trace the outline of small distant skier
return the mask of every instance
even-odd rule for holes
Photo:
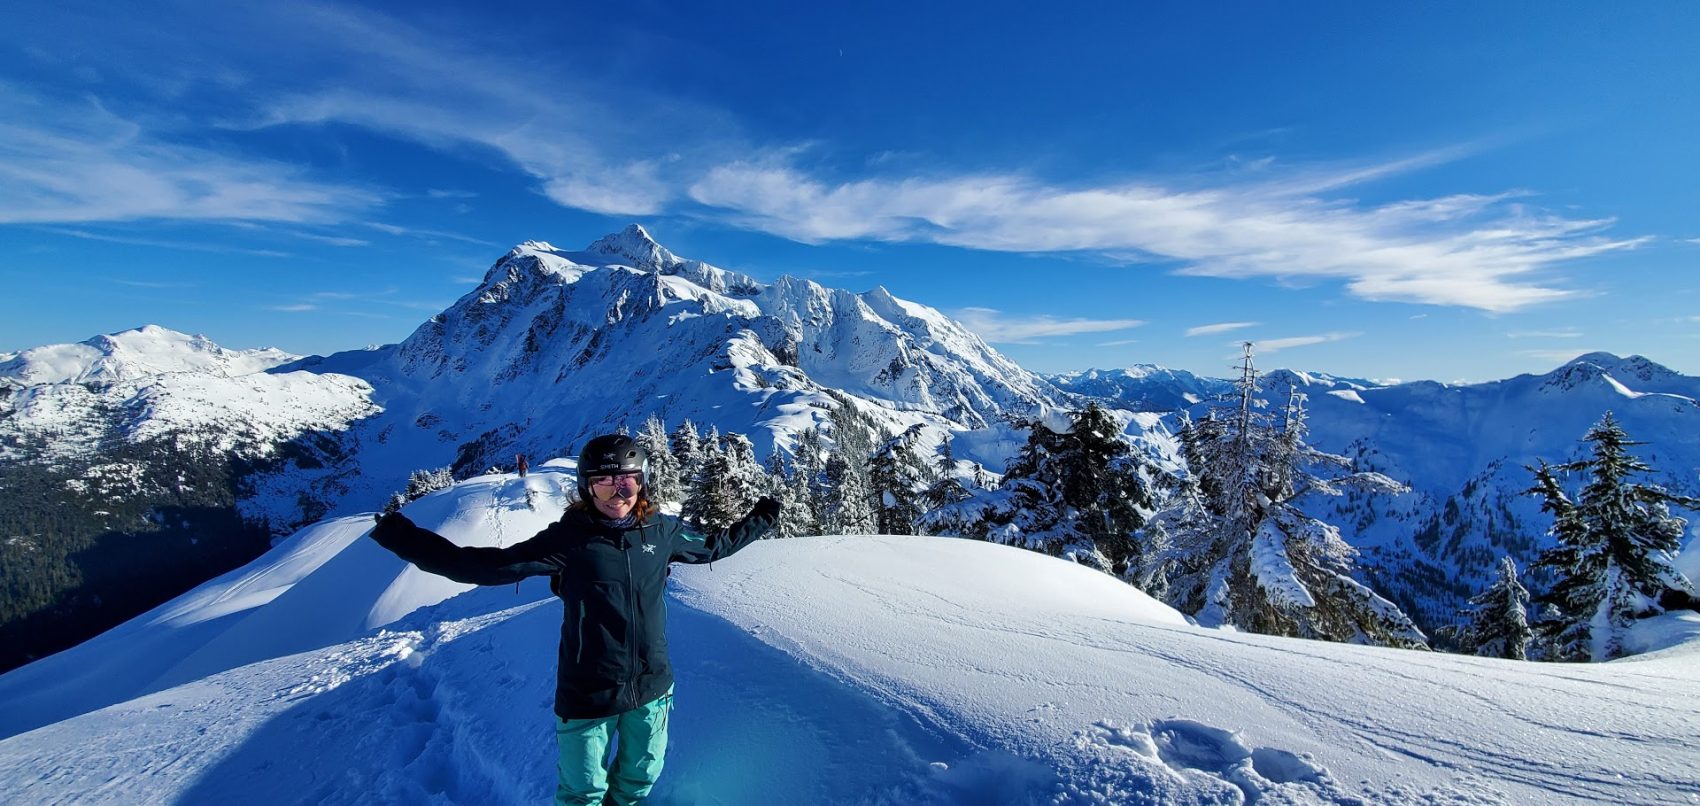
[[[745,518],[719,533],[699,536],[673,517],[660,514],[649,496],[646,452],[627,436],[603,435],[588,441],[579,458],[578,497],[558,521],[524,542],[506,548],[460,547],[395,512],[383,515],[371,535],[380,545],[424,570],[467,584],[500,585],[539,575],[551,576],[551,589],[565,602],[555,701],[559,775],[555,803],[582,806],[637,804],[648,795],[662,771],[673,692],[673,675],[666,649],[664,584],[670,562],[704,563],[728,557],[762,536],[775,525],[781,506],[771,498],[760,499]],[[603,767],[609,748],[618,736],[611,770]]]
[[[516,456],[517,475],[522,479],[526,477],[528,470],[528,462],[525,454],[521,453]]]

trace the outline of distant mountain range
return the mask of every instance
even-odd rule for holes
[[[1380,471],[1411,486],[1411,492],[1397,497],[1349,495],[1308,501],[1312,512],[1339,526],[1348,541],[1363,550],[1374,583],[1427,628],[1452,622],[1471,595],[1485,587],[1500,556],[1511,555],[1524,569],[1545,545],[1550,518],[1539,511],[1539,501],[1523,493],[1534,483],[1526,467],[1541,459],[1556,463],[1581,456],[1583,434],[1610,410],[1633,438],[1645,444],[1634,453],[1659,471],[1654,480],[1686,495],[1700,495],[1700,378],[1682,375],[1642,357],[1593,353],[1579,357],[1549,373],[1478,384],[1454,385],[1423,381],[1384,386],[1321,374],[1276,370],[1262,377],[1260,395],[1270,406],[1284,406],[1290,393],[1302,394],[1308,414],[1309,441],[1321,449],[1355,458],[1362,469]],[[1075,373],[1051,378],[1059,387],[1138,410],[1202,415],[1211,402],[1231,396],[1234,383],[1148,365],[1122,370]],[[1175,429],[1178,415],[1170,413],[1161,420],[1165,429]]]
[[[858,294],[787,276],[770,283],[670,253],[635,224],[575,252],[528,241],[496,261],[479,286],[394,346],[301,358],[271,350],[233,351],[159,326],[0,356],[0,461],[96,465],[103,443],[176,432],[254,459],[238,506],[279,532],[323,517],[374,509],[417,468],[453,466],[462,476],[511,463],[515,454],[570,457],[585,438],[658,415],[672,427],[685,419],[751,435],[762,454],[844,406],[893,433],[919,423],[933,444],[950,433],[956,455],[998,470],[1024,439],[1007,420],[1065,410],[1095,399],[1128,412],[1129,437],[1170,466],[1179,411],[1198,416],[1233,383],[1149,365],[1044,377],[1024,369],[936,309],[895,298],[882,288]],[[1469,386],[1421,382],[1382,386],[1367,381],[1277,369],[1263,378],[1263,398],[1282,406],[1290,389],[1306,397],[1312,443],[1412,485],[1412,492],[1398,497],[1326,499],[1310,505],[1364,552],[1374,583],[1427,626],[1447,623],[1503,553],[1527,563],[1547,539],[1524,464],[1572,457],[1585,430],[1607,410],[1613,410],[1672,489],[1694,495],[1700,459],[1700,378],[1685,377],[1644,358],[1590,354],[1549,373]]]

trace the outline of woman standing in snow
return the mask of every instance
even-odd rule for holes
[[[551,575],[551,589],[565,602],[555,702],[559,748],[557,804],[635,804],[650,792],[663,766],[673,682],[666,641],[665,580],[671,562],[706,563],[729,556],[768,532],[778,518],[779,504],[771,498],[760,499],[745,518],[722,532],[704,537],[689,531],[677,518],[661,515],[647,495],[647,453],[627,436],[605,435],[588,441],[579,459],[578,498],[558,520],[530,539],[507,548],[460,547],[393,512],[383,516],[371,535],[379,544],[422,569],[464,583],[499,586],[537,575]],[[603,767],[609,746],[619,736],[611,772]]]

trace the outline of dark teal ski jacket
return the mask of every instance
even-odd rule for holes
[[[724,531],[703,537],[672,516],[653,515],[633,528],[620,530],[588,511],[570,510],[534,537],[510,547],[461,547],[395,513],[387,514],[370,533],[379,544],[423,570],[465,583],[484,585],[510,584],[531,576],[552,575],[551,587],[564,602],[555,709],[562,720],[608,717],[629,710],[663,695],[674,684],[666,640],[665,584],[670,562],[704,563],[728,557],[771,530],[778,514],[778,504],[765,499],[745,518]]]

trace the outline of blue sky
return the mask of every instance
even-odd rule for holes
[[[542,3],[489,12],[471,4],[12,4],[0,41],[0,352],[152,323],[208,336],[225,345],[321,353],[399,340],[466,291],[512,244],[535,238],[573,249],[637,221],[672,251],[769,280],[785,272],[860,291],[877,285],[960,317],[1014,359],[1039,372],[1152,363],[1225,376],[1242,340],[1256,340],[1263,363],[1383,379],[1483,380],[1546,370],[1583,351],[1634,353],[1700,375],[1700,148],[1700,4],[1670,1],[1609,7],[1594,3],[1271,4],[995,3]]]

